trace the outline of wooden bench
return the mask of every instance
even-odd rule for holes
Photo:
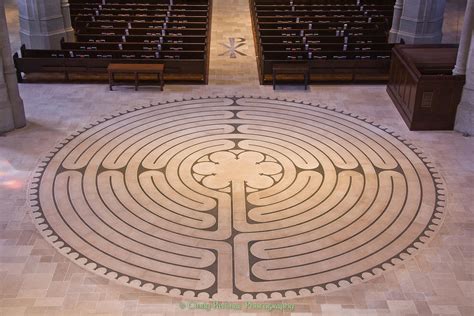
[[[394,0],[364,0],[360,1],[348,0],[299,0],[294,2],[286,0],[250,0],[252,23],[256,46],[256,52],[260,83],[264,84],[269,83],[273,80],[273,65],[282,63],[295,64],[307,62],[309,66],[309,81],[378,81],[387,80],[391,54],[392,45],[387,42],[388,33],[391,27]],[[287,75],[288,79],[293,76]]]
[[[140,0],[129,1],[121,0],[69,0],[71,20],[76,34],[76,42],[61,41],[61,49],[55,50],[21,49],[21,54],[14,57],[18,77],[21,81],[23,74],[48,72],[53,74],[62,73],[67,81],[69,74],[78,73],[82,74],[71,79],[87,80],[108,79],[107,73],[109,64],[163,64],[166,71],[166,81],[197,81],[207,84],[209,72],[209,55],[210,25],[212,10],[212,0]],[[126,66],[125,72],[137,76],[136,88],[152,75],[155,79],[154,73],[160,75],[159,70],[146,69],[137,73]],[[32,75],[29,79],[33,80],[45,77]],[[113,74],[110,74],[112,86],[115,84]],[[160,78],[161,87],[164,79]],[[117,84],[121,83],[117,76]]]
[[[112,92],[112,86],[117,85],[115,82],[115,74],[119,73],[126,74],[134,74],[135,84],[135,91],[139,90],[138,89],[139,81],[139,74],[156,74],[160,82],[160,88],[163,92],[164,78],[163,79],[164,71],[164,64],[116,64],[112,63],[108,66],[107,70],[109,77],[109,87]]]
[[[297,64],[293,63],[291,64],[288,63],[284,64],[274,64],[273,67],[273,72],[272,76],[273,84],[273,89],[275,90],[276,83],[276,79],[277,75],[294,74],[300,74],[304,76],[304,80],[305,90],[307,90],[307,88],[309,80],[310,73],[309,69],[309,65],[306,63],[303,64],[299,63]]]

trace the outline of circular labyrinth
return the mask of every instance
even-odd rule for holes
[[[271,99],[222,97],[205,99],[194,99],[139,108],[106,118],[67,138],[40,166],[30,186],[33,215],[40,230],[53,245],[78,264],[107,277],[150,291],[178,296],[225,300],[274,299],[308,295],[359,282],[405,260],[432,237],[443,216],[444,200],[442,183],[416,149],[380,127],[353,115],[312,105]]]

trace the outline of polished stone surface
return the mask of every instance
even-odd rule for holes
[[[470,316],[474,314],[474,245],[474,209],[472,201],[474,189],[474,140],[455,132],[409,132],[385,91],[385,85],[312,85],[308,92],[299,87],[280,87],[274,92],[271,87],[258,85],[253,43],[249,22],[247,1],[215,1],[214,19],[211,48],[211,77],[209,86],[187,85],[166,85],[163,94],[154,88],[144,88],[138,92],[125,88],[110,93],[106,84],[22,84],[20,88],[28,119],[28,126],[0,138],[0,315],[236,315],[240,313],[226,310],[212,312],[183,310],[180,304],[189,300],[144,291],[125,286],[83,269],[61,254],[38,233],[29,213],[26,186],[39,162],[52,148],[74,132],[114,113],[161,102],[200,97],[231,95],[249,95],[303,101],[339,109],[366,117],[392,130],[422,150],[439,172],[447,188],[447,204],[445,220],[440,230],[426,246],[411,257],[379,276],[358,284],[312,296],[284,300],[295,305],[294,312],[273,312],[279,315],[459,315]],[[250,57],[238,56],[234,59],[221,55],[226,49],[219,43],[229,43],[228,37],[242,37],[247,39],[248,46],[243,50]],[[250,308],[245,315],[269,315],[269,313]]]
[[[307,104],[258,98],[231,98],[193,99],[139,108],[99,120],[90,128],[74,133],[40,165],[30,186],[32,211],[39,229],[52,244],[77,264],[100,274],[149,291],[204,299],[239,300],[290,298],[318,293],[353,284],[377,275],[408,258],[428,240],[440,226],[445,204],[444,186],[439,176],[414,147],[410,147],[374,123],[370,124],[354,115]]]
[[[440,231],[429,244],[411,259],[369,281],[312,297],[295,299],[286,302],[296,303],[296,312],[330,315],[370,315],[407,314],[472,315],[474,306],[471,298],[474,293],[473,248],[472,242],[474,222],[472,197],[474,178],[474,140],[453,132],[409,132],[382,86],[353,85],[347,86],[313,85],[311,91],[282,89],[275,92],[269,87],[220,84],[216,79],[208,86],[191,86],[167,85],[163,94],[152,88],[137,92],[130,89],[108,92],[106,85],[75,85],[47,84],[21,85],[29,122],[28,126],[0,138],[1,174],[0,178],[1,222],[1,311],[8,315],[44,315],[117,314],[130,315],[157,314],[172,315],[182,313],[177,303],[183,300],[126,287],[82,269],[58,252],[38,233],[27,211],[26,185],[39,161],[56,145],[75,131],[113,113],[168,100],[210,95],[248,93],[256,96],[295,99],[340,109],[367,117],[393,130],[422,150],[432,161],[446,185],[448,205],[446,219]],[[181,315],[190,315],[188,310]]]

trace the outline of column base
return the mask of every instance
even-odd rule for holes
[[[468,136],[474,136],[474,90],[469,90],[471,89],[464,88],[463,96],[462,100],[457,109],[456,121],[454,130],[455,130]]]
[[[20,31],[21,42],[29,49],[60,49],[60,44],[61,38],[67,39],[72,36],[73,38],[73,32],[70,34],[63,30],[63,31],[53,33],[45,34],[30,34],[24,31]]]
[[[4,133],[15,129],[14,121],[13,120],[13,116],[10,108],[3,108],[1,109],[0,110],[0,133]]]
[[[428,34],[419,35],[411,33],[401,32],[400,31],[397,35],[397,42],[398,42],[402,39],[404,40],[406,44],[437,44],[442,42],[442,33]]]
[[[390,43],[399,43],[398,35],[398,31],[390,31],[388,41]]]
[[[442,30],[446,0],[406,0],[404,2],[402,15],[400,21],[398,36],[398,40],[403,39],[408,44],[434,44],[441,43],[442,35]]]

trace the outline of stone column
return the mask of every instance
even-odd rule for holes
[[[446,2],[446,0],[408,0],[404,2],[397,40],[398,43],[402,38],[407,44],[420,44],[441,43],[442,37],[442,30],[444,13]]]
[[[70,16],[68,10],[69,4],[67,0],[17,0],[18,4],[20,21],[20,34],[22,42],[27,48],[42,49],[56,49],[60,48],[60,41],[63,37],[67,40],[73,40],[74,32],[71,26]]]
[[[396,2],[394,6],[394,13],[392,23],[392,27],[389,34],[389,42],[392,43],[397,43],[402,13],[404,2],[404,0],[396,0]]]
[[[465,14],[463,27],[460,40],[458,53],[456,65],[453,71],[453,75],[462,75],[466,74],[466,70],[469,54],[470,48],[472,44],[472,38],[474,26],[474,7],[473,0],[467,0],[467,4]]]
[[[22,127],[26,125],[25,112],[24,114],[23,102],[19,94],[16,73],[13,63],[6,20],[4,2],[0,0],[0,132],[4,132],[12,130],[12,129]]]
[[[74,30],[72,26],[72,22],[70,12],[70,7],[69,0],[61,0],[61,11],[62,13],[66,36],[64,37],[66,41],[70,42],[75,41]]]
[[[468,0],[465,16],[463,31],[461,35],[461,39],[456,67],[453,71],[454,74],[466,74],[466,83],[464,87],[461,101],[458,107],[455,125],[455,130],[467,135],[474,135],[474,29],[474,9],[473,0]]]

